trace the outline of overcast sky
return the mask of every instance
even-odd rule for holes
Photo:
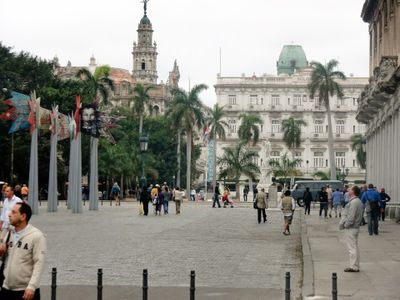
[[[154,31],[153,37],[158,46],[158,79],[165,82],[176,58],[181,72],[180,86],[187,89],[190,84],[206,83],[209,87],[208,91],[201,94],[203,101],[209,105],[216,103],[216,98],[213,86],[220,67],[220,47],[222,50],[222,76],[239,76],[243,73],[249,75],[276,74],[276,62],[283,45],[292,43],[303,45],[308,61],[316,60],[322,63],[334,58],[340,61],[340,69],[348,75],[352,73],[356,76],[368,76],[368,25],[362,22],[360,15],[364,0],[177,0],[150,0],[148,4],[148,16],[152,23]],[[0,39],[4,45],[14,47],[15,51],[23,50],[46,59],[51,59],[57,54],[61,65],[65,65],[69,61],[75,66],[88,65],[90,56],[94,55],[98,63],[126,69],[132,72],[132,43],[137,40],[137,26],[143,14],[143,3],[139,0],[93,1],[95,0],[0,0]]]

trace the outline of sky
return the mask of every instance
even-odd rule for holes
[[[175,59],[178,63],[181,76],[179,85],[185,89],[201,82],[209,86],[208,90],[200,94],[201,99],[210,106],[217,102],[214,87],[217,75],[221,71],[221,76],[239,76],[243,73],[250,76],[254,73],[259,76],[265,73],[276,75],[276,63],[283,45],[296,44],[302,45],[309,62],[315,60],[324,63],[334,58],[340,62],[339,69],[347,75],[351,73],[355,76],[368,76],[368,52],[369,46],[368,25],[361,20],[360,15],[364,0],[183,0],[150,0],[147,5],[148,9],[147,14],[153,25],[153,40],[157,42],[158,54],[158,71],[159,81],[166,81]],[[63,67],[70,61],[75,66],[87,66],[90,58],[94,54],[98,64],[106,64],[132,71],[132,43],[137,40],[137,31],[138,24],[143,15],[143,3],[139,0],[96,1],[92,0],[0,0],[0,42],[18,52],[22,50],[50,61],[56,54]]]

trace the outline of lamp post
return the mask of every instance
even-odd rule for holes
[[[144,154],[147,150],[148,146],[148,136],[142,135],[139,139],[141,154],[142,152],[142,175],[140,180],[143,188],[144,187],[145,187],[146,182],[145,171],[145,158]]]

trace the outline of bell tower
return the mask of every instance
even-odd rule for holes
[[[150,0],[143,0],[144,6],[144,15],[140,21],[137,31],[138,33],[138,39],[137,43],[133,41],[133,69],[132,73],[134,78],[137,81],[135,82],[156,84],[158,76],[157,75],[157,46],[155,41],[153,44],[153,32],[152,25],[147,15],[147,2]]]

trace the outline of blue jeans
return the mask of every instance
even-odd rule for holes
[[[378,221],[379,211],[377,210],[371,210],[368,214],[367,212],[368,226],[368,231],[371,236],[373,233],[377,235],[378,233],[378,225],[379,225]]]
[[[167,202],[170,202],[165,200],[163,201],[163,205],[164,213],[167,214],[168,214],[168,207],[169,203]]]

